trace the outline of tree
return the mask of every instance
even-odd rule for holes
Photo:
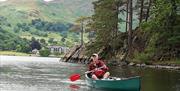
[[[15,33],[19,33],[20,29],[18,27],[14,27],[14,29],[13,29]]]
[[[40,50],[41,48],[41,44],[38,42],[40,41],[38,41],[33,37],[32,36],[31,45],[30,43],[31,50],[35,49]]]
[[[44,57],[48,57],[50,54],[50,50],[48,49],[43,49],[39,51],[40,55],[40,56]]]
[[[152,7],[148,9],[150,10],[147,12],[149,13],[147,18],[145,20],[150,19],[146,22],[142,23],[142,25],[140,26],[148,36],[148,38],[145,51],[143,52],[147,54],[148,54],[147,58],[151,58],[154,60],[170,60],[175,58],[179,58],[180,44],[180,36],[179,38],[180,30],[179,24],[180,20],[180,15],[179,17],[178,12],[177,5],[179,5],[180,4],[179,0],[150,0],[149,5],[147,5]]]
[[[150,8],[152,3],[152,0],[149,0],[149,2],[146,14],[146,19],[145,17],[146,23],[149,17]]]
[[[46,43],[45,39],[40,39],[40,43],[45,44],[46,44]]]
[[[99,49],[107,49],[107,51],[101,54],[105,57],[111,56],[111,57],[115,55],[117,51],[116,48],[118,48],[118,44],[117,39],[118,41],[118,35],[120,32],[118,27],[119,20],[120,20],[118,16],[121,10],[118,9],[120,9],[119,7],[125,2],[122,0],[98,0],[94,2],[93,1],[94,9],[94,15],[92,15],[92,20],[90,24],[89,25],[91,30],[96,31],[92,34],[95,34],[95,39],[94,41],[90,41],[92,42],[88,47],[87,49],[89,49],[88,54],[93,52],[97,52],[102,51]],[[106,55],[103,55],[104,54]]]
[[[31,37],[31,41],[36,41],[35,37]]]
[[[95,8],[95,13],[92,17],[93,22],[92,25],[93,30],[95,30],[97,35],[96,39],[98,44],[102,45],[101,46],[101,47],[105,45],[105,46],[110,44],[108,43],[113,40],[115,36],[117,31],[118,31],[118,9],[117,0],[98,0],[93,3]]]
[[[131,50],[132,46],[132,21],[133,13],[132,2],[133,4],[132,0],[128,0],[128,12],[129,10],[128,19],[128,53],[131,54],[132,54],[131,52],[132,48]]]
[[[54,42],[54,38],[49,38],[48,42],[51,43],[53,43]]]
[[[64,37],[60,39],[62,40],[60,41],[65,42],[66,40],[66,38]]]
[[[25,45],[17,45],[16,47],[16,51],[19,52],[29,53],[31,51],[31,47],[27,44]]]
[[[134,9],[139,11],[135,11],[139,13],[136,14],[140,17],[138,17],[139,21],[139,25],[143,22],[141,21],[146,21],[146,23],[148,19],[151,6],[153,0],[137,0],[137,3],[135,3],[135,8]]]
[[[144,0],[140,0],[141,4],[140,9],[140,14],[139,23],[141,23],[143,18],[143,10],[144,4]]]
[[[85,44],[84,43],[84,39],[83,35],[84,37],[84,32],[86,28],[85,25],[86,27],[87,21],[88,21],[92,18],[89,17],[80,17],[80,18],[76,20],[77,26],[76,24],[76,29],[79,30],[80,30],[81,34],[81,45]]]

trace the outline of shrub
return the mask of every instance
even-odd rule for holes
[[[43,49],[39,51],[40,55],[40,56],[44,57],[48,57],[50,54],[50,50],[48,49]]]

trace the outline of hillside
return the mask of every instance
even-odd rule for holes
[[[77,18],[80,16],[88,16],[92,14],[92,3],[91,5],[92,0],[56,0],[49,2],[48,2],[41,0],[6,0],[8,1],[0,2],[0,15],[3,16],[9,16],[7,17],[10,22],[19,22],[30,21],[33,19],[41,18],[41,19],[49,21],[58,22],[73,22]]]
[[[24,42],[28,44],[31,42],[32,37],[39,41],[41,40],[45,40],[45,44],[43,45],[54,45],[71,46],[77,43],[79,43],[80,39],[80,37],[79,33],[70,32],[68,31],[73,24],[76,19],[81,16],[88,16],[92,15],[93,11],[92,12],[93,6],[92,4],[93,0],[0,0],[0,34],[2,35],[0,41],[1,41],[0,50],[17,50],[17,46],[25,47],[20,43]],[[87,41],[87,34],[85,34],[85,41]],[[7,48],[5,47],[10,46]],[[14,41],[17,40],[19,41]]]

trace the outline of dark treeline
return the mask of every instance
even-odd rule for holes
[[[40,19],[35,19],[30,22],[32,23],[17,23],[17,27],[16,28],[15,26],[16,30],[29,31],[31,27],[33,27],[38,30],[45,31],[52,31],[57,32],[68,31],[70,27],[74,26],[73,25],[69,23],[68,24],[52,22],[44,21]]]
[[[92,22],[90,23],[91,29],[96,32],[96,37],[94,41],[87,45],[88,50],[87,54],[92,54],[93,52],[97,52],[99,51],[101,56],[108,58],[115,58],[119,59],[118,56],[124,56],[124,59],[137,60],[145,62],[149,61],[166,60],[172,60],[180,58],[180,21],[180,10],[179,12],[180,0],[98,0],[93,3],[95,12],[92,16]],[[134,12],[138,15],[138,19],[139,23],[137,27],[134,30],[133,27]],[[122,21],[126,23],[126,32],[121,32],[121,25]],[[126,18],[124,19],[118,17],[121,13],[126,13]]]
[[[57,32],[68,31],[71,26],[72,28],[73,24],[67,23],[69,24],[60,23],[56,23],[40,20],[42,19],[34,19],[34,21],[33,19],[31,23],[36,29],[44,31],[53,31]]]

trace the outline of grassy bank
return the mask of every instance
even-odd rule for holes
[[[166,61],[157,61],[159,60],[155,61],[149,61],[145,60],[147,61],[143,60],[132,59],[132,61],[131,62],[139,64],[146,63],[144,64],[153,65],[151,64],[156,65],[176,65],[180,66],[180,59],[173,59]]]
[[[30,54],[20,52],[10,51],[0,51],[0,55],[4,55],[15,56],[38,56],[40,55]],[[64,55],[65,54],[54,55],[50,54],[52,55],[49,55],[49,57],[63,57]]]
[[[30,56],[31,54],[24,53],[11,51],[0,51],[0,55],[5,55],[18,56]]]
[[[173,59],[175,60],[165,61],[160,61],[153,63],[156,64],[167,65],[176,64],[174,65],[179,65],[180,67],[180,59]]]

